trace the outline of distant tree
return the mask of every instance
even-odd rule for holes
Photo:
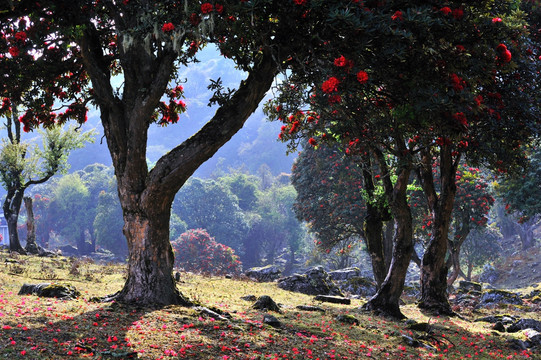
[[[452,216],[451,228],[448,246],[449,256],[447,265],[454,268],[447,280],[448,286],[452,285],[459,275],[466,277],[461,268],[460,262],[461,254],[461,249],[464,244],[470,241],[470,235],[472,231],[476,231],[482,235],[483,231],[487,226],[489,213],[495,200],[493,196],[493,190],[491,185],[487,180],[485,175],[477,168],[465,165],[459,167],[456,175],[457,191]],[[492,249],[495,245],[490,246]]]
[[[491,224],[486,227],[478,227],[473,229],[462,246],[461,256],[468,269],[464,275],[466,280],[471,281],[474,267],[482,267],[486,262],[495,260],[502,255],[501,239],[501,235],[497,228],[494,224]]]
[[[17,224],[20,210],[25,191],[32,185],[44,183],[57,173],[66,172],[69,166],[67,158],[71,150],[82,147],[84,143],[92,140],[92,132],[82,133],[72,126],[66,130],[56,127],[40,131],[44,143],[41,148],[34,144],[21,142],[20,133],[20,122],[14,117],[17,109],[11,108],[12,117],[8,117],[7,125],[10,130],[13,126],[16,131],[8,131],[8,138],[4,139],[0,151],[0,179],[7,192],[3,205],[4,215],[7,221],[10,240],[10,250],[25,253],[20,243],[17,228]]]
[[[221,177],[217,181],[223,184],[238,198],[239,206],[242,211],[251,211],[254,207],[258,198],[259,179],[253,175],[249,175],[239,172],[235,172]]]
[[[391,259],[392,246],[391,239],[383,236],[384,222],[391,219],[382,188],[376,188],[372,179],[372,172],[378,170],[371,167],[370,162],[360,156],[348,155],[340,151],[338,147],[333,147],[322,144],[316,149],[307,145],[294,164],[292,176],[292,183],[297,192],[294,210],[298,218],[308,223],[310,232],[316,234],[317,244],[320,249],[330,251],[333,247],[338,247],[339,259],[346,261],[353,240],[364,240],[371,258],[374,276],[378,287],[384,282]]]
[[[541,222],[541,188],[540,184],[541,174],[541,149],[539,143],[534,145],[531,149],[528,157],[530,161],[528,168],[523,172],[511,178],[504,178],[497,182],[497,187],[498,195],[503,198],[506,212],[515,218],[514,230],[519,234],[523,250],[527,250],[535,245],[534,230]]]
[[[240,208],[238,198],[225,186],[214,180],[206,180],[194,178],[189,180],[178,193],[172,207],[174,213],[178,215],[180,219],[186,222],[188,228],[193,229],[201,228],[205,229],[215,237],[217,242],[224,244],[233,248],[238,255],[243,256],[244,252],[243,245],[243,240],[248,229],[244,214]]]
[[[78,174],[74,173],[61,177],[54,188],[52,200],[49,206],[49,210],[54,212],[57,216],[57,220],[55,223],[57,233],[71,243],[76,245],[80,255],[85,255],[95,250],[91,248],[91,243],[87,241],[87,234],[92,231],[92,224],[94,219],[92,211],[86,213],[85,209],[90,207],[90,194],[88,188]]]
[[[203,229],[190,230],[184,233],[176,240],[172,241],[172,246],[175,253],[175,265],[182,268],[187,271],[213,275],[224,275],[229,274],[238,275],[242,269],[242,265],[233,249],[217,242]]]
[[[108,250],[119,256],[126,256],[128,252],[127,244],[123,232],[123,225],[122,208],[116,192],[116,183],[112,178],[107,188],[100,191],[97,201],[96,214],[93,223],[94,235],[97,246]]]

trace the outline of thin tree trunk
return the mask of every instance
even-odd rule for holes
[[[10,251],[19,252],[17,253],[26,254],[26,252],[22,246],[19,239],[18,228],[17,229],[20,208],[22,201],[23,197],[23,193],[19,191],[8,191],[3,207],[4,215],[7,223],[9,236],[9,247]]]
[[[385,314],[397,318],[404,318],[405,316],[401,313],[399,305],[400,297],[402,295],[407,269],[409,265],[413,248],[412,233],[412,221],[411,212],[407,202],[407,186],[409,182],[409,176],[411,172],[411,164],[406,158],[402,167],[398,172],[398,176],[394,186],[391,181],[389,172],[383,155],[378,149],[374,149],[378,165],[382,171],[385,190],[389,200],[391,214],[393,218],[395,226],[393,240],[393,250],[391,263],[386,278],[378,291],[364,306],[365,309]]]
[[[428,151],[423,154],[422,163],[418,170],[419,178],[427,199],[432,215],[433,226],[430,241],[426,249],[422,260],[421,275],[421,297],[418,307],[440,314],[454,315],[448,300],[447,285],[447,274],[448,270],[445,259],[447,253],[448,235],[456,188],[455,178],[458,159],[453,163],[450,145],[443,145],[440,149],[440,173],[441,187],[439,197],[436,191],[432,169],[432,155]]]
[[[27,236],[25,249],[28,253],[36,255],[40,251],[38,246],[36,242],[36,235],[35,222],[33,210],[33,202],[31,197],[24,197],[24,202],[27,215],[27,219],[26,223],[27,229]]]

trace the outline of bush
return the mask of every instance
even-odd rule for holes
[[[214,275],[239,274],[241,270],[241,263],[238,258],[233,249],[225,245],[218,243],[203,229],[198,229],[194,230],[190,230],[184,233],[176,240],[171,242],[175,256],[175,265],[184,269],[184,270]]]

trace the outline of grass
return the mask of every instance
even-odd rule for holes
[[[428,331],[412,331],[405,322],[399,322],[358,311],[363,300],[353,300],[349,306],[315,302],[311,296],[281,290],[273,283],[256,283],[243,279],[228,279],[183,273],[179,289],[192,300],[198,301],[201,305],[230,314],[229,320],[216,320],[195,309],[175,306],[156,309],[130,307],[115,303],[95,303],[90,299],[116,292],[122,287],[126,269],[121,265],[98,265],[91,262],[65,258],[41,258],[26,256],[14,257],[5,252],[0,253],[0,358],[21,359],[62,359],[79,358],[102,359],[175,359],[182,358],[205,359],[467,359],[506,359],[541,358],[541,354],[535,350],[521,351],[512,349],[506,344],[509,338],[522,338],[523,334],[497,333],[491,330],[491,324],[469,321],[475,318],[490,314],[516,313],[520,316],[540,319],[538,308],[529,307],[513,308],[507,307],[463,313],[466,320],[454,318],[429,318],[410,303],[402,307],[404,315],[418,322],[429,322]],[[66,301],[56,299],[17,295],[22,284],[42,282],[68,283],[76,287],[83,295],[78,299]],[[279,328],[274,328],[262,323],[264,313],[251,308],[252,302],[240,299],[246,295],[269,295],[282,306],[282,313],[272,313],[282,324]],[[359,326],[336,322],[336,315],[353,315],[359,322]],[[325,313],[296,310],[296,305],[314,305],[326,309]],[[415,347],[408,345],[404,335],[420,341],[428,346]]]

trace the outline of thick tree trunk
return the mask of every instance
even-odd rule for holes
[[[36,242],[36,237],[35,222],[33,210],[33,203],[32,198],[28,197],[24,197],[24,202],[27,215],[27,219],[26,223],[27,229],[27,236],[25,249],[28,253],[36,255],[40,251],[38,246]]]
[[[271,85],[277,73],[277,64],[281,62],[271,54],[268,48],[262,50],[260,57],[247,77],[231,97],[220,106],[212,119],[195,134],[160,158],[150,172],[146,163],[146,152],[148,129],[160,101],[175,70],[176,53],[165,49],[157,53],[147,52],[142,39],[135,39],[129,44],[119,44],[120,54],[120,64],[123,68],[124,82],[122,97],[117,96],[111,84],[111,75],[98,40],[98,35],[92,23],[87,23],[83,34],[78,38],[83,64],[91,79],[95,93],[95,99],[100,109],[104,131],[117,179],[119,196],[124,218],[124,233],[127,239],[129,255],[128,276],[123,289],[115,296],[116,300],[124,302],[136,302],[141,305],[190,304],[176,288],[172,274],[173,266],[173,254],[169,240],[169,226],[171,205],[176,193],[201,164],[210,158],[242,127],[249,116],[254,112]],[[118,26],[124,25],[124,19],[118,18]]]
[[[395,226],[394,230],[392,260],[386,277],[380,288],[377,292],[364,306],[365,310],[370,310],[397,318],[402,318],[406,317],[401,313],[399,306],[400,297],[403,291],[405,279],[413,250],[412,231],[412,221],[411,212],[407,202],[407,186],[409,182],[409,176],[411,172],[411,166],[408,159],[404,159],[404,163],[398,173],[397,182],[393,185],[390,179],[390,174],[388,170],[382,153],[375,149],[374,152],[376,156],[380,169],[382,169],[384,186],[389,200],[391,214],[393,218]]]
[[[151,304],[159,306],[171,304],[186,305],[192,304],[177,290],[172,272],[174,261],[174,256],[169,240],[169,213],[155,213],[152,209],[142,208],[138,213],[128,214],[125,217],[124,233],[128,242],[129,257],[128,266],[128,278],[123,288],[116,298],[124,302],[142,304]]]
[[[439,314],[454,315],[448,300],[447,285],[447,274],[448,270],[445,259],[447,253],[448,235],[456,188],[455,178],[458,159],[453,163],[450,146],[444,144],[440,150],[440,173],[441,187],[439,196],[434,184],[434,175],[432,171],[432,156],[428,151],[424,154],[421,165],[417,171],[432,214],[433,225],[431,238],[423,256],[421,270],[421,297],[418,307]]]

